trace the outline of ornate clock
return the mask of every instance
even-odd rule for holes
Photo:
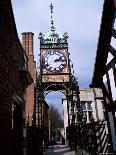
[[[62,70],[66,67],[67,61],[66,56],[61,51],[55,50],[51,50],[47,51],[44,55],[44,59],[43,57],[44,63],[44,68],[48,71],[52,72],[53,73],[58,73],[62,71],[64,71]]]

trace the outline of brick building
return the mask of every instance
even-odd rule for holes
[[[36,62],[34,60],[33,45],[33,38],[34,34],[31,32],[25,32],[23,33],[22,34],[22,44],[24,49],[25,49],[28,59],[28,69],[34,81],[33,82],[27,89],[26,100],[26,123],[29,123],[31,126],[32,122],[33,107],[34,105],[34,83],[36,79]]]
[[[25,148],[23,148],[24,144],[24,140],[23,133],[25,126],[25,104],[26,100],[25,99],[25,95],[26,87],[33,82],[33,80],[28,70],[28,63],[27,65],[28,58],[24,50],[21,45],[18,37],[14,18],[11,1],[9,0],[1,0],[0,3],[0,56],[0,154],[5,154],[19,155],[23,154],[23,150],[25,150]]]

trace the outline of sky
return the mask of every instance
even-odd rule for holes
[[[89,87],[90,82],[91,84],[93,74],[95,59],[98,40],[101,20],[103,5],[103,0],[19,0],[21,1],[16,0],[12,0],[12,5],[16,24],[17,30],[20,39],[21,41],[21,33],[24,32],[33,32],[34,34],[34,53],[36,62],[38,62],[39,46],[39,42],[38,38],[39,32],[45,33],[46,32],[50,30],[50,9],[49,7],[51,3],[53,4],[54,8],[54,12],[53,16],[54,24],[56,28],[56,30],[62,32],[60,33],[68,32],[69,37],[68,41],[69,45],[70,58],[73,63],[74,71],[74,75],[78,77],[79,85],[80,88],[85,88]],[[52,93],[47,96],[46,100],[47,100],[49,104],[53,102],[56,98],[57,96],[57,103],[56,105],[59,109],[59,106],[62,107],[61,102],[62,95],[59,93]]]

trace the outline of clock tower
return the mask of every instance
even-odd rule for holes
[[[40,52],[39,56],[40,56],[38,65],[37,69],[38,68],[37,72],[38,72],[35,89],[35,103],[33,117],[33,123],[37,126],[43,127],[44,125],[44,115],[43,102],[45,97],[49,92],[54,91],[60,91],[66,96],[67,104],[68,118],[68,122],[69,126],[71,125],[75,125],[78,121],[77,117],[79,118],[81,117],[78,117],[80,112],[79,107],[80,102],[79,101],[79,92],[78,81],[74,76],[72,73],[72,68],[70,62],[68,47],[68,36],[67,32],[63,33],[63,34],[57,31],[54,25],[53,18],[52,20],[53,14],[53,7],[51,3],[50,7],[51,11],[51,25],[50,30],[46,33],[39,33],[40,45]]]
[[[47,84],[48,83],[56,83],[69,82],[69,76],[70,70],[69,61],[68,44],[67,40],[68,38],[67,32],[66,32],[63,34],[62,34],[55,29],[53,20],[52,19],[53,8],[52,4],[50,5],[51,11],[51,27],[49,31],[47,33],[43,34],[41,32],[39,33],[40,45],[40,58],[41,74],[41,78],[42,82]]]
[[[35,88],[35,98],[33,114],[33,125],[37,127],[38,127],[44,131],[46,127],[45,124],[45,117],[44,100],[47,94],[52,91],[58,91],[62,92],[65,96],[66,98],[68,122],[67,132],[69,139],[69,143],[70,143],[76,138],[76,128],[77,124],[81,121],[82,117],[82,112],[80,109],[79,89],[78,85],[78,81],[76,77],[72,74],[72,66],[70,62],[71,62],[69,56],[70,54],[68,50],[68,36],[67,32],[63,33],[63,34],[57,31],[54,25],[53,16],[53,6],[51,3],[50,7],[51,11],[51,25],[50,30],[46,33],[39,33],[40,45],[40,50],[39,57],[40,55],[39,62],[37,68],[37,76]],[[72,132],[72,130],[75,131],[75,132]]]

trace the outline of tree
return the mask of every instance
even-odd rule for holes
[[[51,129],[52,133],[55,133],[56,131],[60,131],[58,130],[64,127],[64,125],[63,120],[58,110],[54,105],[50,105],[49,110],[49,119],[51,123]]]

